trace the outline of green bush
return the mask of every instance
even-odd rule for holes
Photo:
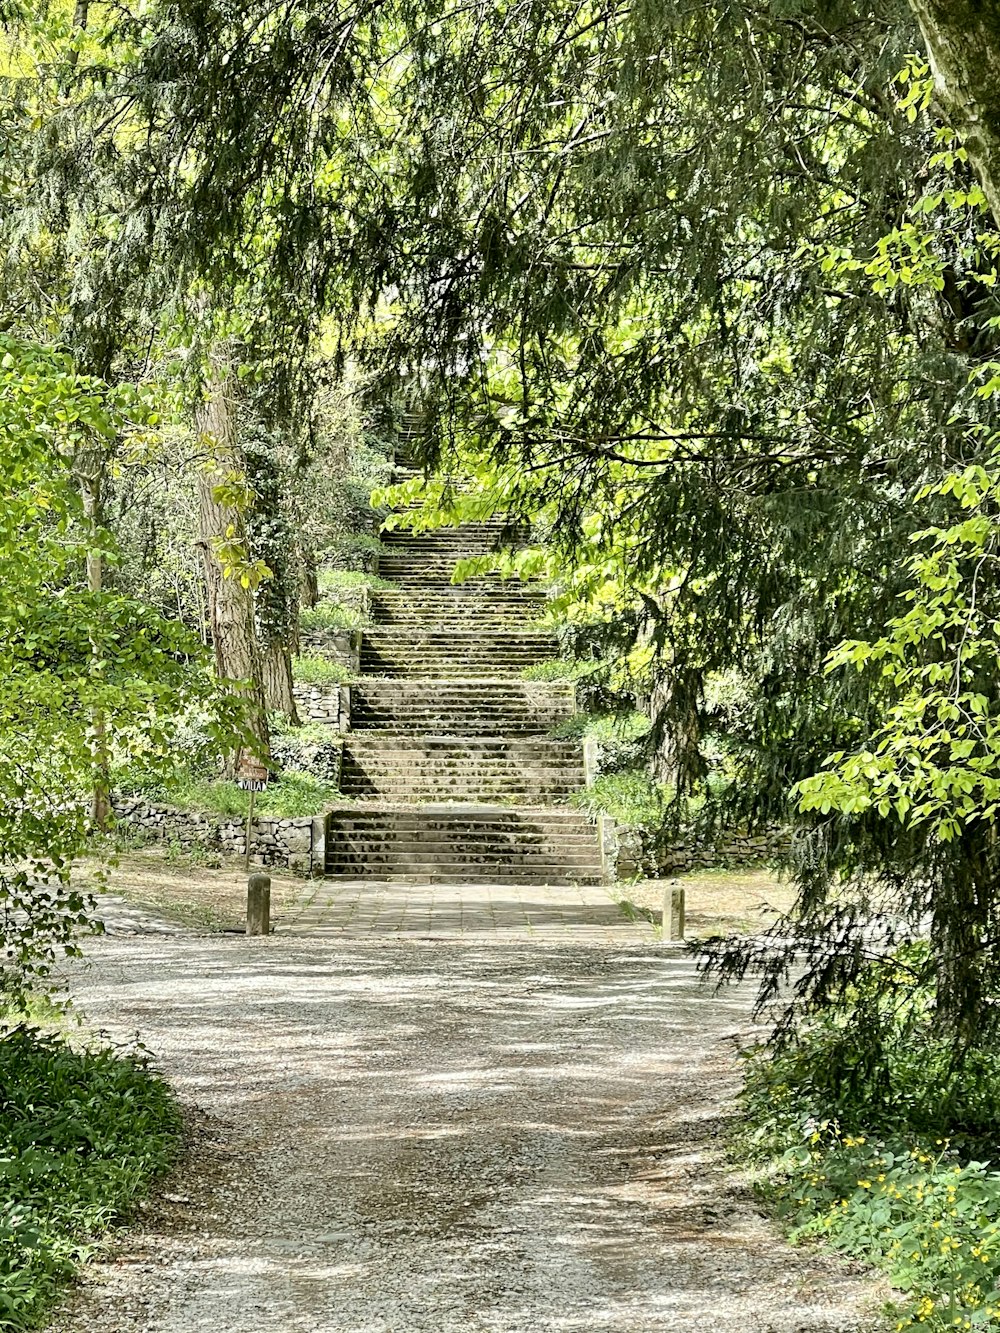
[[[521,678],[526,680],[560,682],[560,681],[573,682],[589,675],[594,669],[595,663],[587,661],[577,661],[561,658],[557,658],[536,663],[521,670]]]
[[[332,594],[345,589],[363,588],[388,590],[395,589],[398,585],[375,574],[357,570],[325,569],[319,572],[318,583],[320,591],[325,594]]]
[[[346,683],[354,678],[350,670],[341,664],[319,654],[303,653],[293,659],[293,676],[296,683],[318,685]]]
[[[96,1236],[129,1210],[174,1160],[183,1130],[178,1109],[165,1083],[151,1074],[143,1057],[122,1057],[109,1050],[77,1051],[58,1038],[24,1027],[3,1030],[0,1045],[0,1328],[13,1331],[36,1327]]]
[[[576,739],[596,741],[598,746],[598,767],[601,775],[640,770],[644,759],[647,737],[651,727],[650,719],[643,713],[633,710],[628,712],[610,713],[580,712],[556,726],[551,734],[558,739]]]

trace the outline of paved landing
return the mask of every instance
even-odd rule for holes
[[[654,941],[657,933],[652,923],[641,917],[630,919],[607,890],[600,886],[571,885],[441,884],[339,879],[313,882],[291,913],[275,917],[275,934],[308,936],[458,938],[474,941],[515,938],[614,945]]]

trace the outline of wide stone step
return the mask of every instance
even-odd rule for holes
[[[402,555],[383,556],[379,561],[379,575],[395,584],[424,583],[435,585],[444,584],[444,588],[509,588],[509,581],[493,569],[485,569],[470,579],[465,579],[459,584],[452,584],[452,576],[459,560],[471,560],[476,552],[457,552],[453,555],[420,556],[413,552]]]
[[[440,831],[426,830],[401,831],[392,829],[391,843],[394,848],[438,855],[458,849],[464,854],[475,855],[504,856],[512,853],[555,854],[577,861],[591,861],[597,854],[593,830],[587,835],[560,835],[557,840],[552,834],[523,834],[507,839],[467,831],[458,844],[454,838],[441,837]],[[342,840],[335,845],[355,848],[382,848],[386,843],[388,825],[384,828],[363,830],[339,829],[338,836]]]
[[[333,869],[327,872],[330,879],[368,879],[395,884],[444,885],[479,884],[498,885],[518,888],[542,885],[554,887],[579,885],[592,886],[601,884],[603,880],[600,875],[581,872],[567,875],[554,871],[546,873],[542,870],[531,872],[524,870],[481,867],[469,868],[437,869],[425,873],[401,871],[396,874],[374,867],[370,870],[355,866],[346,866]]]
[[[391,630],[404,642],[418,639],[429,634],[447,634],[459,628],[467,632],[475,631],[490,635],[514,635],[531,631],[537,626],[540,632],[548,633],[538,618],[513,611],[506,615],[494,613],[487,615],[476,613],[464,614],[458,610],[449,612],[407,613],[398,617],[382,612],[373,614],[372,623],[378,631]]]
[[[424,657],[411,662],[389,661],[374,654],[362,659],[362,671],[368,675],[376,675],[392,679],[437,679],[449,677],[464,678],[477,675],[485,679],[503,677],[517,678],[525,667],[544,658],[520,659],[512,661],[495,661],[491,664],[461,660],[450,662],[444,658]]]
[[[331,820],[347,821],[356,826],[380,824],[391,818],[398,827],[433,828],[456,831],[460,835],[479,828],[491,830],[541,832],[556,830],[561,834],[571,832],[596,836],[593,824],[583,812],[572,810],[554,810],[544,806],[525,805],[514,807],[484,803],[459,810],[450,802],[415,807],[406,803],[386,803],[377,807],[348,802],[339,802],[329,808],[328,815]]]
[[[373,732],[360,736],[348,735],[345,752],[373,758],[383,755],[396,759],[419,757],[456,757],[466,759],[505,757],[522,763],[549,762],[581,762],[582,749],[578,741],[553,738],[542,738],[529,741],[499,737],[473,736],[458,739],[429,735],[400,742],[397,738]]]

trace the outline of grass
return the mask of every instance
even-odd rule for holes
[[[82,889],[109,891],[135,905],[197,929],[212,931],[237,927],[245,920],[247,880],[241,859],[158,843],[138,850],[135,845],[106,849],[80,861],[73,872]],[[289,914],[304,892],[303,880],[275,867],[270,869],[272,920],[279,920]],[[109,882],[103,879],[108,850],[114,853]]]
[[[651,780],[643,770],[631,770],[619,773],[601,774],[591,786],[573,795],[571,803],[593,815],[604,814],[611,816],[620,824],[632,827],[657,827],[662,821],[666,800],[665,788]]]
[[[304,609],[300,613],[300,624],[303,631],[344,630],[363,628],[367,623],[367,619],[359,608],[330,600],[322,600],[313,607]]]
[[[353,673],[342,664],[316,653],[303,653],[293,659],[293,676],[296,683],[312,685],[321,685],[346,683],[355,678]]]
[[[179,1110],[166,1084],[150,1072],[144,1056],[123,1056],[109,1049],[76,1050],[63,1037],[22,1026],[0,1028],[0,1327],[9,1333],[37,1328],[99,1235],[128,1212],[173,1162],[181,1144],[182,1126]]]
[[[777,915],[791,908],[795,894],[792,886],[781,883],[773,872],[762,868],[741,867],[737,869],[703,869],[665,877],[668,881],[686,889],[686,937],[693,939],[717,935],[760,933],[773,923]],[[643,919],[659,921],[663,900],[664,880],[641,881],[616,886],[615,892],[627,912],[626,902]]]
[[[394,582],[382,578],[375,574],[354,570],[334,570],[326,569],[319,572],[318,583],[320,591],[325,594],[331,594],[343,590],[365,588],[377,590],[390,590],[398,587]]]

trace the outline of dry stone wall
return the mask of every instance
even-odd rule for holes
[[[350,727],[350,687],[346,685],[323,685],[295,684],[293,691],[298,713],[302,721],[326,723],[340,731],[347,731]]]
[[[300,647],[303,652],[315,652],[331,660],[353,674],[357,674],[360,668],[360,656],[362,637],[362,632],[356,629],[318,628],[302,629],[300,633]]]
[[[660,842],[651,831],[614,825],[613,820],[604,820],[602,843],[608,878],[626,880],[641,877],[659,878],[688,871],[713,867],[732,869],[770,859],[788,850],[789,838],[787,830],[776,828],[762,834],[732,833],[718,840],[688,838],[665,844]]]
[[[185,851],[201,849],[231,856],[245,856],[246,820],[238,817],[223,817],[182,810],[133,798],[119,798],[115,803],[115,813],[119,823],[145,841],[179,845]],[[323,875],[325,863],[325,820],[321,817],[284,818],[261,816],[254,819],[251,832],[251,864],[285,869],[304,876]]]

